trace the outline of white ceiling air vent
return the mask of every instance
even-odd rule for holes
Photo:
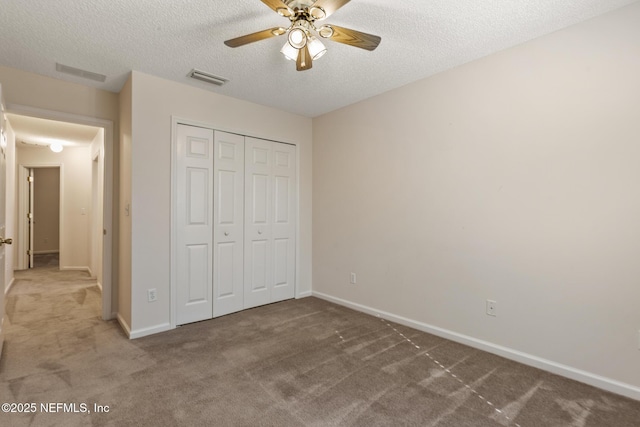
[[[76,68],[58,63],[56,63],[56,71],[61,72],[72,75],[82,78],[93,80],[99,82],[105,82],[106,78],[106,75],[104,75],[89,71]]]
[[[228,79],[205,72],[196,69],[192,69],[187,76],[189,77],[219,86],[223,85],[230,80]]]

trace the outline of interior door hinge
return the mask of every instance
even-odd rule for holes
[[[28,182],[34,182],[34,177],[32,176],[28,176],[27,178]]]

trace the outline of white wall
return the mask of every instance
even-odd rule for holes
[[[60,153],[55,153],[45,148],[25,148],[18,146],[17,151],[16,164],[29,167],[61,165],[60,173],[62,185],[61,194],[60,256],[60,269],[88,269],[90,264],[90,235],[91,179],[91,147],[67,147]]]
[[[638,339],[640,327],[640,190],[640,128],[638,122],[640,115],[640,3],[325,115],[313,120],[313,293],[410,319],[425,327],[442,328],[441,333],[478,344],[505,347],[510,357],[521,357],[534,364],[543,359],[545,368],[555,367],[564,374],[640,398],[640,355]],[[498,317],[485,315],[485,299],[498,301]],[[357,272],[358,285],[349,285],[349,272]]]
[[[171,124],[172,116],[201,122],[222,130],[238,132],[242,134],[298,144],[300,189],[299,238],[300,254],[297,289],[298,294],[308,294],[311,290],[311,119],[224,96],[208,91],[172,82],[133,71],[132,76],[132,95],[131,186],[131,252],[131,305],[132,309],[131,330],[135,336],[156,332],[167,328],[170,323],[170,292],[171,158]],[[151,303],[146,302],[148,288],[157,288],[158,301]]]

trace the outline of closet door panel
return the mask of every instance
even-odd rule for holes
[[[272,202],[272,142],[253,138],[245,137],[245,144],[245,241],[245,296],[244,309],[271,303],[272,276],[272,244],[271,240]]]
[[[213,317],[224,315],[243,309],[243,291],[244,273],[243,268],[244,240],[244,137],[239,135],[215,131],[214,136],[214,147],[215,155],[214,164],[215,182],[214,193],[214,220],[213,239],[214,243],[213,264],[214,273],[213,280]]]
[[[177,262],[176,325],[212,318],[212,291],[211,287],[212,273],[211,259],[212,245],[213,174],[213,131],[180,124],[177,129],[177,200],[176,213],[177,231],[176,248]]]
[[[273,195],[273,213],[272,236],[273,242],[272,261],[274,272],[274,277],[271,302],[294,298],[295,294],[295,286],[296,222],[297,207],[296,170],[296,146],[280,143],[273,143],[272,191]]]

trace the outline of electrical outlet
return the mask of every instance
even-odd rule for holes
[[[352,272],[350,274],[350,283],[352,284],[356,284],[357,282],[357,280],[356,273]]]
[[[490,316],[496,317],[497,315],[497,302],[492,300],[487,300],[486,303],[486,314]]]
[[[157,300],[157,292],[156,288],[151,288],[153,289],[148,289],[148,302],[153,302]]]

